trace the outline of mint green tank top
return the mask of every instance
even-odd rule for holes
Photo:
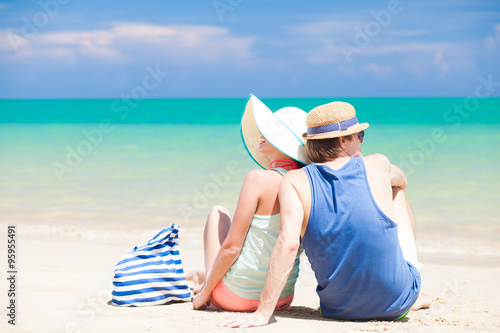
[[[259,215],[255,214],[250,226],[238,258],[222,279],[225,286],[230,289],[233,293],[243,298],[253,300],[259,300],[266,278],[270,257],[280,231],[280,213],[269,216]],[[294,264],[284,288],[280,296],[280,299],[288,297],[293,293],[295,284],[299,273],[300,256],[301,250],[296,257]],[[284,170],[275,170],[283,174]]]
[[[276,214],[271,216],[265,216],[255,214],[245,240],[240,254],[238,258],[222,279],[225,286],[231,290],[234,294],[246,299],[259,300],[261,292],[264,287],[269,263],[272,250],[276,242],[279,233],[280,225],[280,214]],[[298,254],[284,288],[281,294],[280,299],[290,296],[294,290],[295,283],[298,276],[300,259]]]

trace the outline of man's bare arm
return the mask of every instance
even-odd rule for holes
[[[396,165],[390,164],[390,169],[389,174],[391,181],[391,186],[394,187],[399,187],[403,190],[405,190],[408,183],[407,184],[407,179],[402,170],[398,167]]]
[[[264,288],[261,294],[258,310],[265,314],[270,318],[273,312],[280,295],[286,283],[289,274],[293,266],[300,244],[300,235],[304,212],[303,207],[298,195],[289,178],[284,178],[280,185],[279,197],[280,201],[281,221],[280,233],[275,246],[273,250]]]

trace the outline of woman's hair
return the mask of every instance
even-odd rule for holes
[[[311,162],[315,163],[319,163],[328,161],[337,158],[342,151],[340,143],[340,138],[336,137],[334,138],[311,140],[307,140],[305,146],[306,153]],[[352,135],[350,135],[344,137],[351,142],[352,139]]]
[[[294,160],[295,161],[297,165],[297,169],[300,169],[306,166],[307,165],[302,163],[302,162]]]

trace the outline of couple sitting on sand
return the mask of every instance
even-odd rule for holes
[[[194,309],[202,309],[208,304],[231,311],[251,311],[255,312],[226,319],[220,326],[235,327],[263,326],[268,323],[274,310],[285,310],[290,307],[299,270],[299,255],[304,248],[317,280],[321,314],[326,317],[347,320],[393,320],[403,318],[411,309],[428,305],[419,300],[421,264],[417,261],[415,245],[415,222],[404,192],[407,182],[402,171],[381,154],[362,156],[360,149],[368,123],[359,124],[354,109],[349,103],[334,102],[316,107],[308,113],[294,107],[284,108],[273,113],[259,100],[251,94],[242,119],[242,138],[250,155],[264,170],[253,170],[248,173],[242,187],[234,217],[223,207],[215,207],[210,211],[204,231],[205,273],[187,277],[200,283],[195,286]]]

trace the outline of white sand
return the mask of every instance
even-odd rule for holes
[[[7,323],[7,280],[2,278],[0,284],[1,296],[1,332],[203,332],[226,330],[216,326],[229,313],[210,308],[206,311],[193,311],[190,302],[143,308],[125,308],[108,305],[114,266],[124,254],[131,250],[135,244],[107,244],[83,241],[76,238],[35,239],[21,234],[18,238],[18,310],[15,327]],[[361,331],[376,332],[459,332],[463,331],[486,332],[500,331],[500,262],[494,267],[485,267],[480,264],[468,265],[449,263],[439,263],[433,258],[424,259],[423,291],[436,299],[431,308],[410,313],[407,320],[402,322],[343,322],[324,319],[318,314],[318,299],[316,295],[314,277],[304,256],[292,309],[288,312],[276,314],[269,326],[241,330],[245,332],[357,332]],[[201,268],[203,264],[201,238],[201,232],[197,231],[183,234],[181,229],[181,253],[186,271]],[[5,234],[2,234],[0,267],[6,267]]]

